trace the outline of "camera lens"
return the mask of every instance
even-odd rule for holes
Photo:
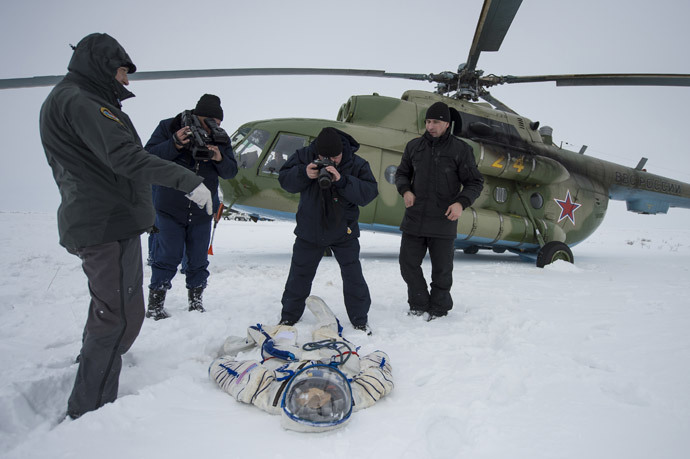
[[[324,168],[323,168],[319,170],[319,174],[317,180],[318,184],[321,189],[326,189],[331,187],[332,183],[332,177],[330,173]]]

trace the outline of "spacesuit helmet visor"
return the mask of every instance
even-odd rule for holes
[[[334,366],[322,364],[316,364],[305,367],[293,376],[284,392],[281,404],[283,421],[283,426],[288,429],[306,432],[313,432],[329,430],[342,426],[350,417],[352,410],[352,391],[346,376]]]

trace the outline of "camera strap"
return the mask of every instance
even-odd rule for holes
[[[322,227],[328,230],[335,229],[340,225],[344,212],[342,206],[339,201],[337,193],[333,193],[332,188],[322,189],[321,197],[322,205],[321,219],[322,217]]]

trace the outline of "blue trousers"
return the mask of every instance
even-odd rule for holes
[[[149,241],[153,243],[150,249],[152,275],[149,288],[155,290],[168,289],[172,288],[172,279],[176,275],[178,267],[185,257],[186,262],[184,271],[186,278],[186,287],[190,289],[200,287],[206,288],[208,276],[208,249],[210,241],[211,220],[197,223],[180,224],[164,214],[157,212],[155,225],[160,231]]]
[[[305,301],[311,291],[312,283],[326,247],[313,244],[297,237],[294,244],[290,269],[282,299],[282,307],[281,320],[298,321],[301,317],[305,308]],[[359,258],[360,248],[358,238],[353,238],[340,243],[330,246],[335,257],[340,266],[343,288],[344,301],[348,316],[352,324],[356,326],[366,324],[371,301],[369,290],[363,275]]]

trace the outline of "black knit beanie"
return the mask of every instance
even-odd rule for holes
[[[223,119],[223,111],[220,104],[220,98],[217,96],[209,94],[204,94],[199,100],[194,110],[193,111],[194,115],[207,117],[212,118],[216,118],[222,121]]]
[[[341,137],[337,130],[331,127],[326,127],[321,130],[316,140],[316,150],[319,155],[326,157],[335,157],[342,153],[343,147]]]
[[[445,103],[441,102],[436,102],[428,108],[425,119],[438,120],[446,122],[451,122],[449,107]]]

